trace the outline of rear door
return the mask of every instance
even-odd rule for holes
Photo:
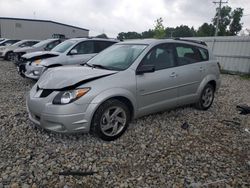
[[[178,87],[177,79],[176,64],[174,54],[174,45],[168,43],[164,44],[160,44],[149,51],[142,61],[138,67],[145,65],[155,65],[155,71],[150,73],[145,73],[141,75],[136,75],[137,89],[137,93],[138,109],[139,115],[143,115],[164,109],[169,107],[169,108],[177,105],[178,93]]]
[[[179,101],[181,104],[186,103],[191,103],[197,96],[197,91],[199,86],[205,75],[205,63],[208,59],[208,58],[205,51],[202,51],[202,49],[196,46],[188,44],[182,43],[177,43],[175,44],[176,54],[177,58],[176,59],[178,66],[177,71],[178,69],[178,77],[177,77],[179,85],[179,93],[180,101]],[[183,99],[184,101],[181,100]]]

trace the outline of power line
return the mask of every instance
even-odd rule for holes
[[[221,0],[220,1],[216,1],[212,2],[216,5],[217,4],[219,4],[219,7],[217,9],[218,13],[217,14],[216,27],[215,36],[219,35],[218,34],[219,20],[220,22],[221,16],[221,12],[222,4],[224,4],[228,3],[228,1],[224,2]]]

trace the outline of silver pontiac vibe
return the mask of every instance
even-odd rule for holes
[[[163,40],[151,39],[146,40],[137,40],[117,43],[103,51],[82,66],[60,67],[49,70],[45,72],[31,90],[27,98],[27,107],[30,119],[37,125],[43,128],[51,131],[65,133],[90,132],[104,140],[113,140],[121,136],[127,128],[131,119],[140,117],[149,114],[187,104],[193,104],[199,109],[206,110],[212,105],[215,91],[220,87],[220,77],[219,64],[204,43],[196,41],[190,41],[182,39],[165,39]]]

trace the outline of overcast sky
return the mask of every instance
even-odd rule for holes
[[[90,35],[96,35],[104,32],[110,37],[116,37],[119,32],[135,31],[140,32],[147,30],[154,27],[154,21],[161,16],[163,18],[165,27],[174,27],[182,24],[184,25],[193,26],[197,29],[203,22],[210,22],[215,13],[216,6],[211,2],[214,0],[0,0],[0,17],[12,17],[36,19],[46,19],[60,22],[80,27],[86,28],[90,30]],[[228,6],[229,5],[234,8],[239,7],[244,8],[244,14],[249,15],[243,17],[244,28],[250,28],[250,0],[229,0]]]

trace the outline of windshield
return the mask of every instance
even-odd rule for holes
[[[11,45],[13,46],[17,46],[21,45],[27,41],[20,41]]]
[[[75,41],[71,41],[73,40],[69,41],[65,41],[53,48],[51,51],[56,52],[63,53],[67,50],[73,45],[77,42]]]
[[[54,40],[48,39],[46,40],[44,40],[32,46],[35,47],[40,47],[48,43],[48,42],[52,42]]]
[[[115,70],[124,70],[128,68],[136,59],[142,52],[147,46],[148,45],[130,44],[121,44],[117,45],[114,45],[108,48],[98,55],[96,56],[88,62],[89,65],[99,67],[104,67],[108,69]]]

